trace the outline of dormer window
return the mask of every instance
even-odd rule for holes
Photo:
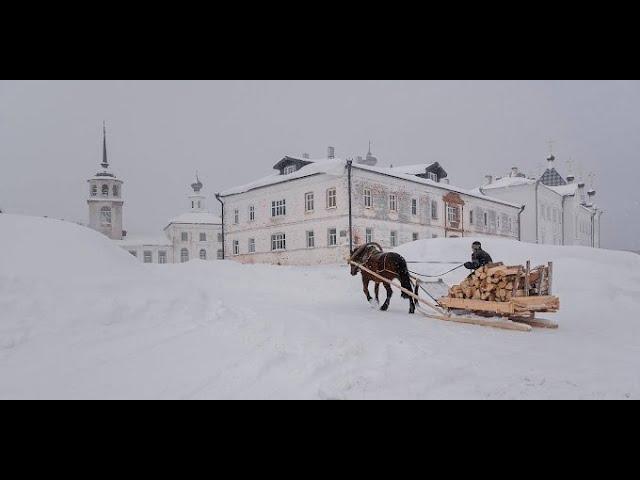
[[[427,172],[428,178],[429,179],[435,182],[438,182],[438,176],[436,173],[432,172]]]
[[[295,165],[289,165],[284,168],[283,173],[284,175],[288,175],[293,173],[297,170]]]

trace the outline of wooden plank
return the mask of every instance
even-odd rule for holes
[[[510,317],[511,321],[523,323],[529,325],[533,327],[542,328],[556,329],[559,327],[558,323],[547,319],[535,318],[534,313],[529,316],[519,317]]]
[[[419,309],[421,313],[429,318],[459,323],[471,324],[475,325],[484,326],[509,330],[522,331],[528,332],[532,330],[531,326],[520,322],[514,322],[510,320],[502,319],[493,319],[475,318],[453,315],[449,316],[439,315],[434,315],[424,311],[423,309]]]
[[[481,311],[501,314],[506,315],[515,313],[514,305],[510,302],[491,302],[482,300],[464,299],[443,297],[437,301],[443,306],[450,308]]]
[[[529,259],[526,263],[525,278],[525,296],[529,296],[530,287],[529,283],[530,269],[530,261]]]
[[[552,295],[552,288],[553,268],[553,262],[549,262],[548,265],[548,295]]]

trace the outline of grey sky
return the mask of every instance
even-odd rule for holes
[[[469,188],[481,185],[485,174],[503,175],[514,165],[529,174],[542,173],[550,139],[555,140],[554,151],[561,174],[567,175],[566,160],[572,158],[578,174],[596,173],[596,204],[607,211],[603,217],[603,247],[640,250],[639,194],[638,190],[640,138],[640,82],[447,81],[275,81],[145,82],[111,81],[38,82],[2,81],[0,85],[0,207],[9,212],[42,215],[87,222],[87,178],[96,173],[101,157],[101,121],[106,119],[109,159],[113,169],[125,182],[125,229],[132,233],[160,233],[169,218],[187,209],[186,193],[197,169],[210,197],[209,207],[218,210],[213,193],[270,174],[272,166],[285,154],[311,153],[311,157],[325,156],[327,145],[333,145],[341,158],[365,154],[369,140],[383,165],[438,161],[445,167],[453,184]]]

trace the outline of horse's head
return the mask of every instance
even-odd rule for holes
[[[376,249],[382,252],[382,247],[376,243],[368,243],[363,245],[362,245],[352,252],[350,259],[350,261],[360,263],[362,264],[367,262],[369,252]],[[360,271],[359,267],[351,263],[351,275],[353,276],[357,275]]]

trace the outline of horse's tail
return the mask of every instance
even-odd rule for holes
[[[413,286],[412,286],[410,277],[406,261],[401,255],[398,260],[398,269],[399,279],[402,287],[407,290],[413,291]],[[410,298],[410,296],[404,292],[402,292],[401,295],[402,298]]]

